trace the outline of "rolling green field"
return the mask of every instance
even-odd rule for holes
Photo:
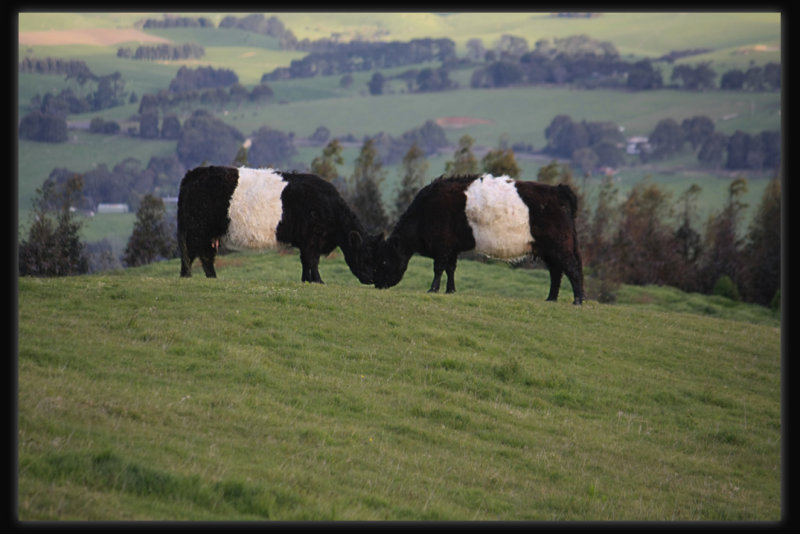
[[[218,259],[218,279],[178,278],[178,261],[91,276],[19,280],[18,440],[20,520],[654,520],[779,521],[782,517],[780,319],[763,307],[735,304],[719,297],[677,295],[665,288],[647,287],[620,291],[620,304],[572,306],[566,279],[559,303],[546,303],[547,273],[462,260],[457,270],[459,293],[430,295],[431,261],[415,256],[401,285],[381,291],[357,283],[338,253],[320,262],[325,285],[301,284],[297,254],[233,254]]]
[[[450,75],[463,89],[441,93],[405,94],[394,81],[386,86],[393,93],[371,98],[365,89],[372,72],[355,73],[352,87],[341,88],[338,75],[269,83],[276,95],[273,104],[230,106],[212,111],[246,135],[265,125],[307,138],[320,125],[328,127],[334,136],[354,135],[358,139],[381,132],[397,136],[436,117],[465,116],[489,119],[490,123],[445,131],[454,148],[461,134],[471,135],[482,150],[498,146],[501,139],[533,145],[537,151],[545,145],[544,130],[555,115],[566,112],[575,120],[612,120],[625,128],[626,135],[647,135],[663,117],[679,120],[699,114],[711,116],[718,131],[730,134],[739,129],[752,133],[781,128],[781,93],[755,93],[660,91],[632,93],[604,90],[580,91],[541,87],[467,90],[470,70],[455,70]],[[548,13],[325,13],[278,13],[282,22],[299,38],[319,39],[337,32],[346,38],[379,38],[385,40],[448,37],[456,42],[458,52],[464,54],[468,38],[480,38],[488,48],[504,34],[521,35],[533,47],[537,40],[585,34],[595,39],[612,41],[624,58],[651,57],[689,48],[714,48],[712,53],[681,59],[677,63],[711,60],[718,71],[780,60],[780,13],[608,13],[588,19],[551,17]],[[20,45],[18,56],[80,58],[98,75],[120,72],[128,90],[140,96],[167,87],[180,66],[210,65],[233,69],[247,88],[254,86],[264,73],[303,55],[294,51],[280,51],[274,38],[238,30],[181,28],[147,31],[176,43],[195,42],[206,47],[206,57],[200,61],[150,62],[116,58],[117,48],[138,46],[138,42],[102,46],[74,45]],[[175,141],[142,141],[135,137],[94,135],[71,129],[69,142],[56,145],[18,141],[18,198],[20,229],[26,228],[29,208],[35,191],[56,166],[84,173],[102,162],[110,167],[131,156],[145,165],[151,157],[175,153]],[[633,159],[619,174],[621,194],[646,175],[682,193],[694,182],[704,188],[700,200],[703,216],[721,209],[730,176],[697,167],[683,155],[655,166],[642,167]],[[161,18],[161,13],[20,13],[19,31],[78,30],[85,28],[132,28],[147,17]],[[17,98],[20,117],[31,110],[32,96],[77,85],[58,76],[19,74]],[[97,116],[126,125],[135,124],[138,102],[94,113],[70,116],[70,121],[88,121]],[[381,185],[385,203],[390,204],[399,181],[398,166],[387,166],[387,177]],[[517,159],[525,177],[532,178],[547,161],[520,155]],[[748,174],[750,207],[758,203],[766,176]],[[300,146],[294,167],[307,168],[322,148]],[[452,153],[430,157],[429,177],[439,176]],[[347,147],[341,173],[349,176],[358,150]],[[86,236],[102,235],[103,224],[91,219],[87,224]],[[227,13],[184,13],[188,16],[206,16],[217,24]],[[110,236],[113,242],[124,242],[132,227]],[[402,72],[406,67],[384,71],[386,76]],[[177,110],[185,120],[188,110]]]

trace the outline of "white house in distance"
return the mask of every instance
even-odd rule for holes
[[[647,152],[650,147],[649,142],[649,138],[645,136],[634,136],[627,139],[627,145],[626,150],[627,154],[631,155],[635,155],[640,153],[643,151]]]

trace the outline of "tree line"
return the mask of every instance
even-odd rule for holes
[[[698,162],[708,167],[732,170],[752,170],[779,169],[781,161],[781,139],[779,131],[763,131],[756,134],[750,134],[738,130],[729,136],[715,130],[714,120],[704,115],[696,115],[678,123],[675,119],[667,118],[660,120],[646,139],[635,142],[632,149],[643,163],[661,160],[678,154],[688,145],[697,158]],[[553,118],[545,130],[547,144],[542,151],[552,156],[569,160],[577,167],[588,173],[599,167],[617,168],[625,163],[627,150],[625,138],[618,124],[608,121],[603,122],[575,121],[567,114],[560,114]]]
[[[193,43],[185,43],[181,45],[162,44],[147,46],[143,45],[137,47],[135,51],[128,48],[119,48],[117,52],[117,57],[122,58],[138,60],[151,60],[149,61],[161,60],[172,61],[186,59],[199,59],[205,56],[205,50],[201,45]]]

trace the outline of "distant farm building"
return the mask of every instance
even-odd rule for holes
[[[645,136],[635,136],[627,139],[627,143],[626,150],[627,154],[632,155],[640,154],[642,152],[648,152],[650,148],[649,142],[649,138]]]

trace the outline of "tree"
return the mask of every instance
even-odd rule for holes
[[[404,157],[402,163],[402,177],[400,187],[397,193],[394,208],[394,219],[397,220],[411,203],[415,196],[424,185],[428,167],[428,163],[424,157],[423,151],[414,143]]]
[[[163,118],[161,133],[161,137],[164,139],[176,140],[180,137],[181,129],[181,125],[177,115],[171,114]]]
[[[604,176],[598,192],[598,199],[594,214],[588,226],[588,239],[581,241],[582,257],[585,265],[590,266],[590,275],[587,281],[587,288],[590,294],[600,302],[612,302],[616,300],[615,293],[622,282],[621,274],[615,265],[616,259],[612,242],[615,227],[617,228],[620,212],[617,202],[618,196],[618,190],[612,176]]]
[[[685,140],[691,144],[693,150],[697,150],[711,135],[714,131],[715,126],[713,122],[708,116],[702,115],[698,115],[683,120],[681,126]]]
[[[332,139],[323,150],[322,155],[314,158],[311,164],[311,172],[321,177],[331,183],[339,176],[337,166],[343,164],[342,149],[338,139]]]
[[[264,83],[255,86],[251,92],[248,97],[251,102],[260,102],[267,101],[273,98],[274,93],[271,87]]]
[[[764,66],[763,75],[763,81],[774,90],[780,90],[781,86],[781,65],[777,63],[769,63]]]
[[[592,148],[586,147],[574,151],[571,158],[572,162],[587,173],[590,173],[598,166],[599,158],[595,151]]]
[[[44,113],[38,111],[34,111],[21,119],[19,126],[19,137],[24,139],[43,142],[58,143],[67,141],[68,137],[66,121],[63,117]]]
[[[477,38],[472,38],[467,41],[466,45],[467,49],[467,56],[470,60],[478,62],[483,60],[486,50],[481,39]]]
[[[671,80],[681,80],[684,89],[691,90],[705,90],[713,87],[716,73],[710,66],[710,62],[703,62],[694,67],[687,65],[679,65],[674,68],[671,76]]]
[[[500,58],[505,55],[514,58],[518,58],[527,52],[529,48],[528,43],[526,39],[508,34],[503,34],[500,39],[495,45],[495,50]]]
[[[82,225],[73,211],[73,206],[79,199],[84,184],[81,175],[74,174],[62,186],[48,179],[37,191],[34,199],[28,238],[19,243],[18,267],[20,276],[66,276],[88,273],[89,266],[84,244],[80,240],[80,230]]]
[[[597,165],[604,167],[617,168],[624,164],[625,158],[622,151],[617,144],[609,140],[603,140],[591,146],[591,150],[597,155]]]
[[[324,126],[319,126],[308,139],[321,144],[324,143],[329,139],[330,135],[330,129]]]
[[[505,175],[513,178],[517,178],[521,175],[521,170],[517,164],[514,153],[512,149],[498,149],[491,150],[482,158],[481,163],[484,172],[497,176]]]
[[[737,130],[734,134],[729,137],[726,148],[727,150],[727,158],[725,166],[728,169],[745,169],[748,165],[748,154],[752,140],[751,135],[741,131]]]
[[[174,229],[167,222],[165,218],[165,207],[162,199],[151,194],[147,194],[143,197],[137,212],[135,224],[124,253],[123,260],[127,266],[132,267],[149,264],[160,258],[167,259],[177,257],[177,248]]]
[[[177,153],[180,161],[189,169],[205,162],[212,164],[227,164],[234,159],[244,140],[244,134],[203,110],[196,110],[192,116],[185,121],[177,145]]]
[[[159,137],[158,120],[158,115],[154,112],[149,112],[141,115],[140,118],[140,124],[139,131],[140,137],[147,139],[155,139]]]
[[[264,126],[252,134],[252,143],[249,149],[248,158],[251,165],[258,167],[270,167],[277,168],[290,166],[292,157],[297,153],[291,136],[287,133]]]
[[[763,69],[757,66],[751,66],[745,73],[744,84],[744,88],[751,91],[762,91],[764,82]]]
[[[366,229],[368,233],[373,234],[384,231],[389,226],[381,198],[379,186],[385,177],[385,172],[382,168],[382,163],[377,157],[377,153],[372,139],[367,139],[364,144],[355,162],[349,194],[350,205]]]
[[[739,69],[731,69],[723,74],[720,81],[720,88],[724,90],[740,90],[743,88],[745,80],[745,75],[743,71]]]
[[[746,300],[764,305],[769,305],[781,286],[781,187],[780,178],[773,178],[765,189],[759,206],[749,228],[743,253],[744,260],[743,279],[743,292]]]
[[[549,164],[541,167],[537,173],[537,181],[544,184],[554,185],[554,184],[558,183],[558,179],[560,174],[560,165],[556,160],[552,160]]]
[[[636,90],[641,90],[658,89],[662,87],[663,83],[661,72],[655,69],[649,59],[644,59],[633,64],[629,69],[626,83],[629,88]]]
[[[653,159],[662,159],[670,156],[678,152],[682,147],[684,140],[684,133],[681,127],[674,119],[666,118],[658,122],[654,130],[649,137],[649,143],[652,148],[649,157]]]
[[[453,161],[447,161],[445,165],[445,175],[449,176],[468,175],[478,173],[478,162],[471,149],[474,142],[473,138],[465,134],[459,139],[458,144]]]
[[[719,167],[723,159],[728,141],[726,136],[719,132],[714,132],[704,141],[698,153],[698,160],[700,163],[714,167]]]
[[[702,256],[698,274],[701,291],[709,293],[722,275],[729,275],[737,284],[740,277],[740,253],[742,240],[737,233],[742,211],[747,206],[738,199],[747,191],[747,179],[740,177],[731,182],[729,187],[727,204],[721,213],[711,215],[707,223]]]
[[[371,95],[383,95],[383,86],[385,82],[384,76],[379,72],[375,72],[372,77],[368,83],[369,90]]]
[[[763,154],[763,158],[762,162],[763,168],[770,169],[776,169],[780,168],[781,162],[781,136],[779,131],[763,131],[756,136],[759,140],[761,149]]]
[[[671,228],[665,222],[670,214],[669,193],[664,191],[646,177],[642,182],[634,186],[621,207],[621,218],[618,230],[612,242],[615,258],[615,266],[623,282],[636,285],[653,284],[665,284],[676,286],[681,280],[682,271],[678,245]]]

